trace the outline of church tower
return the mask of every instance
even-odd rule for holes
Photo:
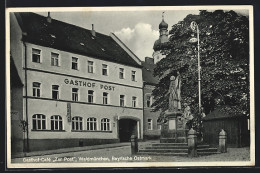
[[[158,40],[156,40],[153,47],[154,51],[153,56],[154,62],[156,63],[162,59],[165,58],[166,55],[162,54],[162,51],[160,51],[164,48],[162,48],[162,44],[167,42],[169,41],[168,36],[168,25],[164,20],[164,11],[162,15],[162,20],[160,24],[159,25],[159,31],[160,35]]]

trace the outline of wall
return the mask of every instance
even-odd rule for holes
[[[203,136],[204,142],[211,145],[216,146],[218,145],[219,137],[219,133],[223,128],[227,133],[227,143],[229,147],[237,147],[248,146],[249,144],[249,132],[247,129],[247,119],[245,118],[224,118],[222,119],[215,119],[203,121],[204,130],[204,134]]]
[[[145,84],[147,85],[144,86],[144,126],[144,138],[147,139],[159,139],[161,132],[157,124],[157,120],[160,114],[160,112],[152,112],[152,108],[151,107],[147,107],[146,102],[146,96],[147,94],[151,94],[153,89],[154,89],[154,86]],[[148,130],[148,119],[152,119],[153,126],[152,130]],[[152,105],[152,102],[151,103]]]

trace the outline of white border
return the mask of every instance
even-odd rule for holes
[[[174,10],[215,10],[219,9],[226,10],[249,10],[249,29],[250,33],[249,38],[250,42],[249,46],[250,46],[250,105],[250,161],[246,161],[214,162],[133,162],[99,163],[42,163],[38,164],[32,163],[11,163],[11,144],[10,142],[11,136],[10,121],[10,92],[6,92],[7,130],[7,168],[58,168],[81,167],[165,167],[188,166],[255,166],[255,119],[254,76],[254,51],[253,10],[253,6],[249,5],[226,5],[224,6],[174,6],[136,7],[72,7],[44,8],[46,7],[36,8],[10,8],[6,9],[6,91],[10,91],[10,24],[10,19],[9,12],[48,12],[46,11],[54,12],[58,12],[89,11],[148,11],[155,10],[153,11]]]

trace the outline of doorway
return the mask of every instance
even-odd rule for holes
[[[137,137],[137,121],[132,119],[120,119],[119,122],[119,136],[120,142],[129,142],[131,137],[131,135],[136,135]]]

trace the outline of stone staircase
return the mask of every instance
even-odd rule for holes
[[[139,149],[138,154],[141,155],[156,155],[175,156],[188,156],[188,144],[186,143],[152,143]],[[198,145],[197,148],[197,152],[198,156],[216,154],[218,154],[217,148],[210,148],[210,146],[208,145],[202,144],[204,145]]]

